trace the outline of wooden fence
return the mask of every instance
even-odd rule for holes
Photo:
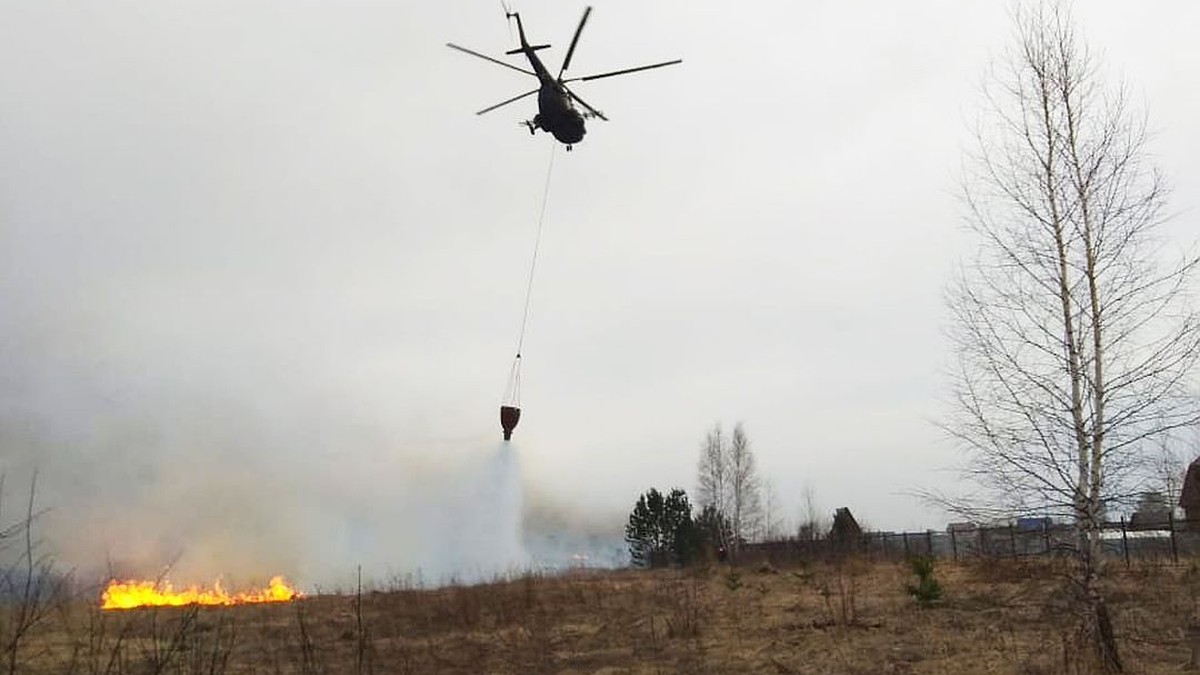
[[[956,527],[944,531],[904,532],[867,532],[852,541],[786,539],[746,544],[736,557],[739,564],[755,564],[766,562],[783,565],[790,563],[828,558],[838,554],[853,553],[869,560],[903,560],[915,555],[957,560],[976,558],[1023,558],[1069,554],[1076,547],[1074,530],[1069,524],[1056,524],[1039,519],[1035,526],[1027,522],[994,526]],[[1163,522],[1133,526],[1124,519],[1104,523],[1101,548],[1105,555],[1122,559],[1127,566],[1136,561],[1149,561],[1178,564],[1181,558],[1200,556],[1200,522],[1189,522],[1169,517]]]

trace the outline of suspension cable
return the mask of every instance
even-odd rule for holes
[[[544,222],[546,213],[557,144],[552,142],[549,161],[543,188],[543,193],[533,251],[531,258],[521,323],[516,349],[516,354],[510,373],[504,401],[519,406],[520,396],[520,383],[521,377],[520,368],[523,346],[523,341],[526,333],[531,305],[532,292]]]
[[[549,162],[544,185],[543,196],[539,215],[534,247],[529,272],[521,327],[515,355],[520,358],[530,310],[532,290],[540,246],[540,241],[546,212],[557,143],[552,143]]]

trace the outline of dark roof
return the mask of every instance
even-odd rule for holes
[[[1187,509],[1191,509],[1200,508],[1200,458],[1196,458],[1188,467],[1180,494],[1179,505]]]
[[[858,538],[863,532],[848,508],[843,507],[836,510],[831,528],[830,537],[834,539]]]

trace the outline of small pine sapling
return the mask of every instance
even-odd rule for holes
[[[916,577],[916,583],[906,583],[905,590],[923,607],[929,607],[939,602],[943,596],[942,587],[934,575],[934,559],[929,556],[915,556],[909,560],[910,569]]]

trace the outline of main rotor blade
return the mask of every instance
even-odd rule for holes
[[[670,61],[620,70],[587,76],[572,78],[563,81],[563,82],[586,81],[604,78],[647,70],[682,63],[682,59]]]
[[[576,30],[567,52],[559,73],[557,79],[561,79],[564,72],[568,68],[581,33],[587,21],[592,10],[592,6],[588,6],[585,10]]]
[[[519,72],[536,77],[535,73],[477,52],[451,43],[445,45],[451,48],[477,57]]]
[[[591,113],[597,117],[605,121],[609,119],[599,111],[584,101],[570,90],[563,86],[564,91],[574,100],[585,108]]]
[[[481,115],[524,98],[538,92],[541,89],[535,89],[521,94],[497,104],[491,106],[475,113],[477,115]]]

